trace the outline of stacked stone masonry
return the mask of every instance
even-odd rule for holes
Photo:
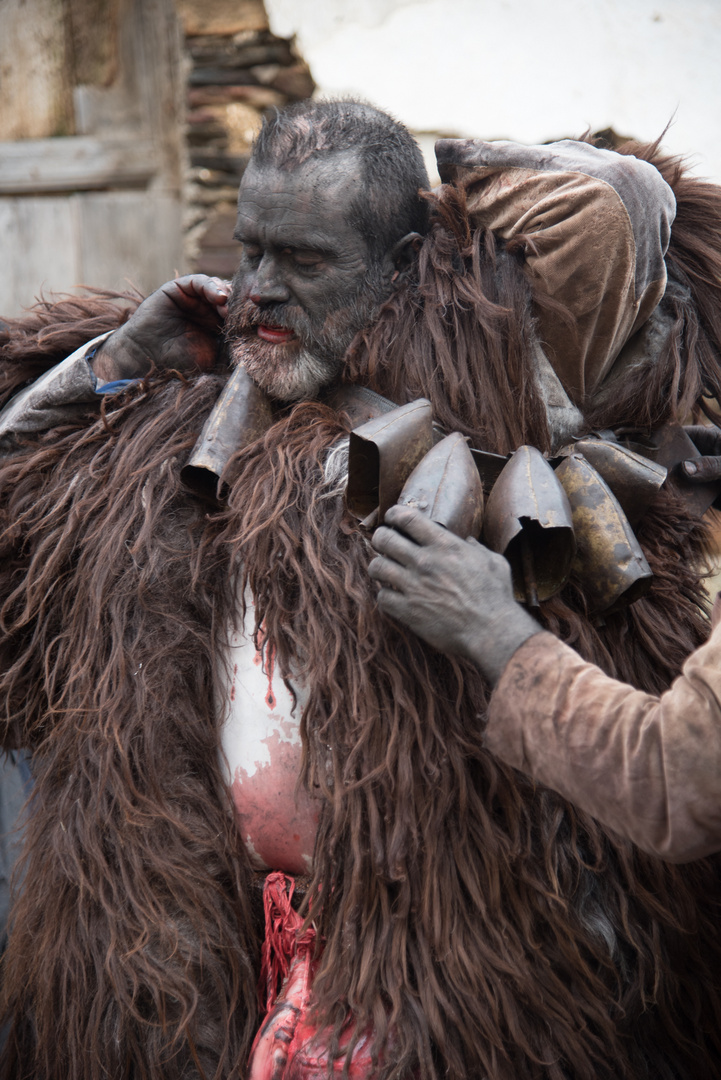
[[[292,41],[276,37],[267,29],[243,29],[234,33],[187,34],[185,41],[188,60],[187,93],[187,137],[189,168],[186,195],[185,243],[187,260],[192,270],[224,277],[232,277],[238,258],[238,245],[232,240],[238,185],[249,157],[250,145],[267,111],[311,95],[315,87],[308,67],[296,53]]]

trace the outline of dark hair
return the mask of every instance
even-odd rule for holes
[[[408,130],[389,115],[366,103],[355,100],[311,101],[305,100],[275,112],[266,119],[253,147],[251,162],[260,167],[268,166],[288,170],[302,166],[307,160],[353,151],[359,154],[364,183],[362,192],[349,206],[349,220],[367,242],[371,258],[378,262],[398,239],[412,231],[425,232],[428,225],[428,209],[418,192],[430,188],[428,176],[419,146]]]

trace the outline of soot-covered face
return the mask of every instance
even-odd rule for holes
[[[340,374],[344,354],[356,333],[370,323],[390,290],[389,276],[369,261],[366,241],[348,220],[348,207],[362,181],[355,154],[341,154],[309,162],[293,170],[248,166],[239,193],[236,238],[244,244],[238,269],[234,277],[225,333],[232,361],[243,362],[252,378],[272,397],[284,402],[312,398]]]

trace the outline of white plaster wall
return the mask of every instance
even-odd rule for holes
[[[391,111],[415,131],[534,142],[612,126],[619,133],[651,140],[673,121],[663,143],[672,152],[691,156],[696,172],[721,183],[721,0],[265,0],[272,30],[285,37],[294,34],[322,94],[358,94]],[[431,151],[432,138],[422,139],[426,153]]]

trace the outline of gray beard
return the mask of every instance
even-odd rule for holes
[[[228,348],[232,364],[242,363],[255,383],[272,399],[288,403],[316,398],[322,388],[333,382],[342,369],[343,357],[332,360],[319,357],[302,345],[299,351],[283,346],[262,342],[256,337],[255,339],[241,338],[228,343]],[[274,362],[269,359],[269,350],[277,350]],[[285,357],[278,354],[284,349],[292,355]]]
[[[370,271],[357,294],[340,312],[330,312],[327,322],[337,319],[335,328],[324,324],[322,331],[292,317],[292,313],[270,305],[261,310],[247,300],[234,304],[232,296],[225,332],[227,351],[233,364],[243,364],[253,381],[273,399],[284,403],[317,398],[321,389],[333,382],[343,371],[345,354],[358,332],[374,322],[387,295],[380,276]],[[256,327],[264,320],[294,330],[300,339],[287,344],[274,344],[257,337]]]

